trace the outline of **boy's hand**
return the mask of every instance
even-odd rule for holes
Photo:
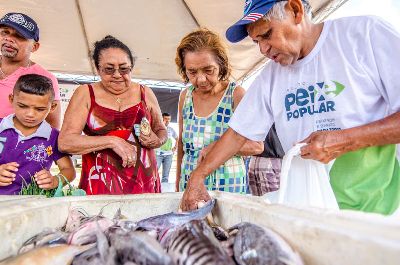
[[[58,179],[56,176],[52,176],[50,172],[48,170],[44,169],[40,170],[42,171],[37,172],[34,176],[35,180],[39,187],[46,190],[53,189],[58,187]]]
[[[0,165],[0,186],[7,186],[11,184],[15,179],[16,175],[17,174],[13,173],[18,171],[19,164],[16,162],[11,162],[9,163],[8,163]]]

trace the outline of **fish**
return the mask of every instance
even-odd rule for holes
[[[74,209],[70,209],[67,219],[66,223],[63,230],[68,233],[75,231],[78,228],[85,222],[89,220],[90,218],[84,210],[79,208],[72,208]]]
[[[116,250],[119,264],[125,264],[129,262],[133,262],[137,264],[156,265],[173,265],[175,264],[172,259],[165,251],[157,240],[145,232],[139,231],[132,231],[126,232],[123,230],[117,230],[109,235],[111,244]]]
[[[289,246],[287,242],[276,233],[270,229],[264,228],[257,225],[246,222],[238,224],[229,229],[230,232],[235,232],[235,238],[233,248],[234,255],[236,262],[240,265],[303,265],[303,262],[300,256]]]
[[[7,259],[0,263],[0,265],[41,265],[45,264],[58,265],[69,265],[72,261],[75,256],[93,247],[93,244],[88,245],[84,246],[76,246],[63,244],[61,245],[52,245],[34,249],[20,255]]]
[[[18,251],[18,255],[29,251],[35,248],[36,248],[48,245],[57,244],[66,244],[67,242],[68,234],[59,230],[60,229],[45,229],[44,231],[32,237],[23,243],[23,244]]]
[[[206,203],[203,207],[193,211],[187,212],[183,212],[179,213],[173,212],[161,215],[150,217],[142,220],[137,223],[137,227],[136,229],[149,231],[153,230],[157,230],[157,238],[160,242],[164,248],[168,243],[169,237],[177,227],[179,227],[193,220],[201,220],[205,218],[212,210],[215,205],[215,198]]]
[[[188,265],[235,265],[234,260],[225,251],[214,235],[212,230],[204,220],[193,220],[178,228],[171,236],[171,238],[167,247],[167,252],[172,258],[175,263],[179,265],[183,264]]]
[[[116,251],[114,247],[110,247],[108,240],[106,236],[102,230],[99,227],[96,232],[96,236],[97,240],[96,246],[91,248],[77,256],[73,260],[72,265],[112,265],[116,264]]]
[[[69,235],[68,240],[68,244],[77,245],[83,245],[95,242],[96,240],[96,233],[97,229],[99,229],[104,232],[105,231],[109,228],[114,225],[113,221],[107,218],[100,216],[94,216],[94,217],[84,223],[78,228]]]
[[[212,230],[217,239],[221,241],[226,241],[227,239],[228,241],[229,235],[228,231],[217,224],[214,219],[211,212],[209,212],[206,217],[206,219]],[[197,203],[198,208],[201,208],[205,206],[206,204],[206,202],[205,201],[201,201]]]

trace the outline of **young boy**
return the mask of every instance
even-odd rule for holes
[[[33,176],[39,187],[47,190],[58,187],[58,176],[52,176],[49,171],[53,161],[58,165],[61,174],[71,181],[75,178],[75,171],[70,157],[58,151],[57,140],[59,132],[48,124],[45,119],[50,112],[55,109],[54,98],[54,93],[52,82],[49,78],[40,75],[32,74],[28,74],[20,77],[14,86],[13,93],[9,95],[9,100],[13,107],[15,113],[0,119],[0,195],[17,195],[25,182],[29,184]]]

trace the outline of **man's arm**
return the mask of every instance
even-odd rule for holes
[[[55,109],[49,113],[47,117],[46,116],[46,120],[52,127],[57,129],[60,130],[61,126],[61,105],[59,100],[55,100],[54,103],[58,104],[57,105]]]
[[[248,156],[261,154],[264,150],[264,144],[263,142],[259,142],[248,140],[247,140],[240,150],[239,149],[238,155],[244,156]]]
[[[206,201],[211,200],[204,185],[204,180],[209,174],[215,170],[222,164],[238,152],[245,143],[247,139],[229,128],[212,148],[205,158],[191,174],[190,178],[187,184],[187,187],[183,195],[181,205],[182,211],[197,209],[197,203],[203,200]]]
[[[327,163],[345,153],[358,150],[366,147],[400,143],[400,112],[397,112],[385,118],[365,125],[347,129],[335,131],[320,131],[312,133],[309,137],[301,141],[308,144],[301,149],[301,154],[303,158],[317,160],[324,163]]]

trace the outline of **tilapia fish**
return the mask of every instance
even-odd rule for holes
[[[169,236],[176,228],[193,220],[201,220],[205,218],[212,210],[215,204],[215,198],[206,203],[203,207],[193,211],[188,212],[176,213],[174,212],[166,214],[155,216],[142,220],[137,223],[137,228],[140,229],[149,231],[153,230],[157,230],[158,239],[164,247],[169,243],[167,239]]]
[[[46,264],[57,265],[69,265],[72,261],[75,256],[94,246],[92,245],[81,246],[63,245],[53,245],[35,249],[20,255],[8,259],[0,263],[2,265],[42,265]]]
[[[234,262],[225,251],[215,237],[212,230],[205,221],[199,220],[193,220],[177,229],[171,236],[167,250],[168,253],[172,258],[176,264],[195,265],[234,265]]]
[[[234,226],[229,230],[232,231],[237,230],[233,246],[234,256],[237,263],[241,265],[304,265],[299,255],[295,252],[292,249],[279,235],[272,231],[250,223],[245,222]]]
[[[145,232],[139,231],[132,231],[126,232],[122,230],[116,230],[109,235],[111,244],[115,249],[117,253],[118,259],[119,264],[125,264],[128,262],[133,262],[137,264],[156,265],[174,265],[174,264],[171,258],[165,251],[157,240],[149,235]]]

